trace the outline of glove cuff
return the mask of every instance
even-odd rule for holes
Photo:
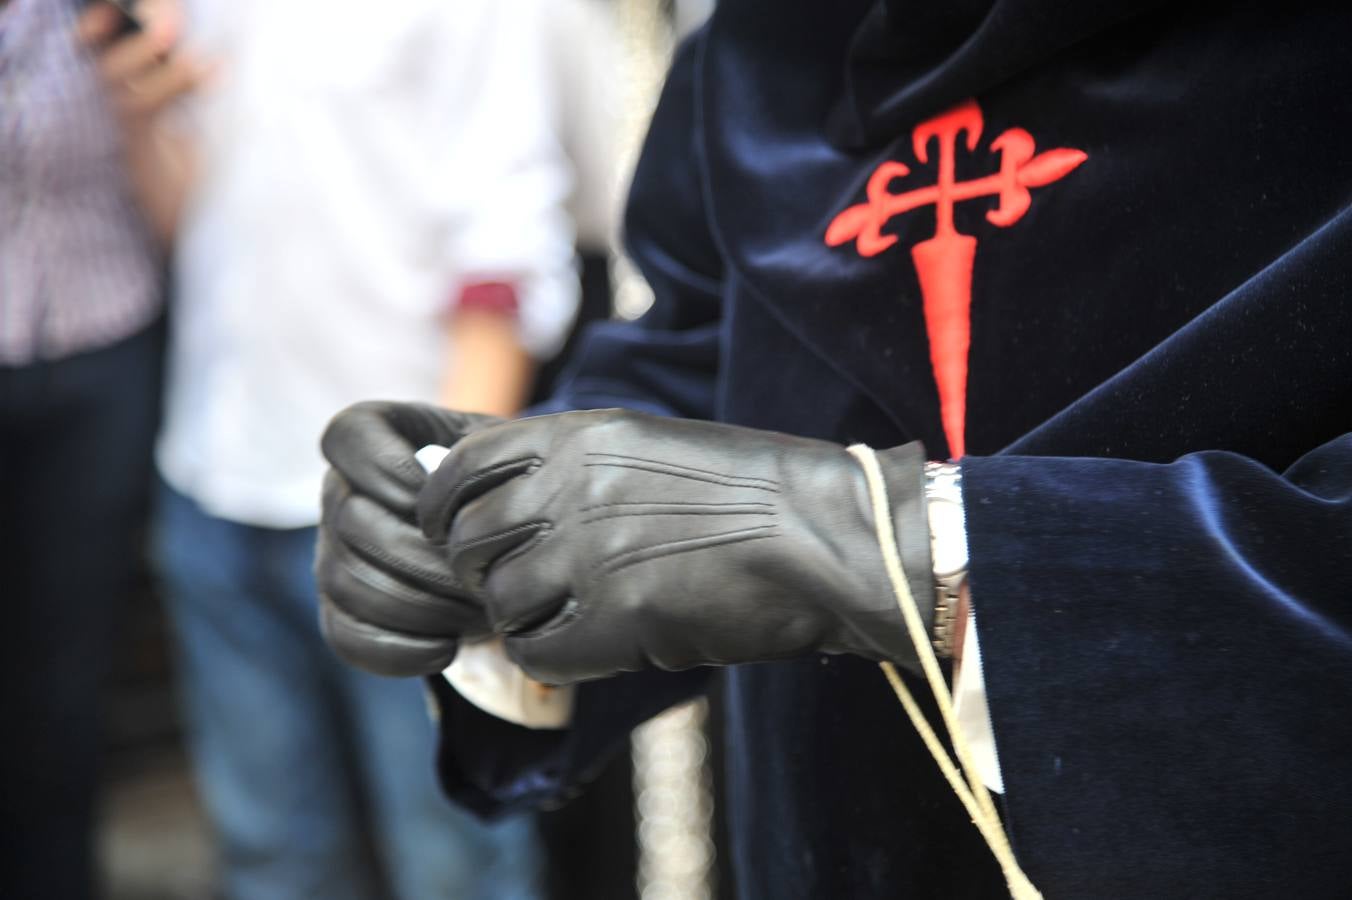
[[[916,441],[875,453],[886,485],[898,550],[909,589],[915,601],[927,633],[932,633],[934,628],[936,592],[931,551],[931,539],[925,487],[926,481],[925,466],[928,459],[923,443]],[[887,642],[894,660],[908,663],[915,658],[915,651],[897,612],[898,625],[894,639]]]

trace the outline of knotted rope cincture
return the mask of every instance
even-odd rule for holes
[[[962,803],[1001,867],[1013,900],[1042,900],[1042,896],[1019,866],[989,793],[977,769],[970,748],[958,727],[951,694],[906,579],[898,549],[885,482],[875,452],[866,445],[856,444],[847,449],[860,463],[866,479],[876,532],[886,572],[926,678],[962,769],[961,774],[891,662],[881,662],[881,667],[902,706],[951,787]]]

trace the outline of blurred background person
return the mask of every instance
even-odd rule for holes
[[[316,440],[331,412],[362,396],[399,397],[511,415],[527,397],[533,366],[561,343],[576,305],[572,230],[564,207],[571,170],[553,131],[543,5],[536,0],[396,1],[374,14],[306,0],[189,3],[191,44],[211,62],[209,84],[194,93],[205,68],[180,49],[184,18],[173,2],[146,0],[137,9],[146,33],[112,41],[117,15],[100,5],[86,19],[88,40],[101,46],[105,87],[117,107],[138,110],[125,136],[143,202],[175,245],[175,300],[164,426],[156,450],[161,476],[156,547],[177,639],[181,685],[199,785],[219,839],[223,889],[234,898],[511,898],[537,895],[538,849],[531,821],[517,818],[486,827],[447,803],[431,781],[432,729],[417,685],[360,676],[343,668],[320,641],[311,569],[322,466]]]
[[[612,0],[552,0],[545,4],[546,32],[544,65],[548,68],[551,91],[549,104],[553,127],[573,172],[566,208],[574,227],[581,294],[578,311],[564,348],[540,367],[531,400],[542,400],[548,396],[553,382],[561,375],[564,362],[589,322],[610,318],[613,309],[610,269],[618,239],[618,217],[622,198],[618,134],[621,127],[620,91],[622,61]]]
[[[66,0],[0,0],[0,588],[6,639],[0,681],[6,735],[0,750],[0,897],[82,899],[93,895],[92,823],[99,756],[99,700],[121,605],[139,570],[159,388],[161,288],[159,253],[124,171],[118,128],[99,86],[95,65],[74,34],[78,5]]]

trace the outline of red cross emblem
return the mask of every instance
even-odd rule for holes
[[[938,143],[938,170],[936,183],[896,194],[889,191],[892,182],[910,174],[910,168],[899,161],[883,161],[869,178],[866,189],[867,202],[852,206],[838,214],[827,229],[824,242],[834,247],[853,239],[859,255],[871,258],[897,243],[897,236],[881,233],[890,218],[932,203],[936,210],[935,235],[910,248],[921,289],[933,370],[939,394],[942,422],[953,459],[963,457],[970,322],[971,284],[977,238],[954,230],[953,211],[956,202],[985,197],[999,197],[996,208],[985,213],[987,221],[1001,228],[1013,225],[1027,212],[1031,203],[1030,188],[1045,186],[1065,176],[1088,158],[1086,152],[1063,147],[1036,154],[1034,139],[1024,128],[1005,129],[989,145],[1000,157],[998,172],[968,181],[955,182],[955,152],[958,135],[965,132],[967,151],[976,151],[983,127],[982,112],[973,99],[917,125],[911,134],[914,154],[919,163],[928,163],[930,140]]]

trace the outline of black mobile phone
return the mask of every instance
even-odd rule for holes
[[[135,11],[137,0],[87,0],[86,5],[92,5],[99,2],[105,2],[117,9],[121,15],[122,22],[118,30],[115,34],[116,39],[122,37],[142,31],[142,23]]]

